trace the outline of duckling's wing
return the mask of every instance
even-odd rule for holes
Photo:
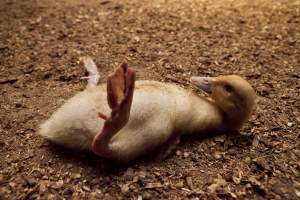
[[[87,56],[88,57],[83,57],[83,60],[84,66],[89,74],[88,77],[83,77],[83,79],[88,79],[88,82],[87,87],[93,87],[97,86],[98,83],[100,78],[99,72],[97,67],[95,63],[92,58]]]

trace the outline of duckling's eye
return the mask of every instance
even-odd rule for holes
[[[234,91],[232,90],[234,90],[232,86],[228,84],[226,84],[225,86],[224,84],[224,89],[228,92],[230,93]]]

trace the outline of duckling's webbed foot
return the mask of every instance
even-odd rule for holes
[[[174,134],[158,149],[159,151],[155,159],[158,162],[160,162],[166,159],[176,148],[180,141],[180,135],[178,134]]]
[[[83,57],[82,59],[84,66],[88,73],[88,76],[80,78],[83,79],[87,79],[88,81],[87,87],[93,87],[97,86],[98,83],[100,78],[99,72],[97,67],[95,63],[92,59],[91,57]]]
[[[135,72],[131,69],[125,64],[121,64],[113,74],[108,77],[107,84],[107,98],[109,106],[112,109],[110,117],[106,116],[99,112],[99,117],[105,120],[104,126],[101,132],[95,136],[92,147],[92,150],[97,154],[105,157],[109,157],[109,153],[108,144],[111,138],[121,129],[125,126],[129,119],[130,112],[132,101],[134,89],[135,77]]]

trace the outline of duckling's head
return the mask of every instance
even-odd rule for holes
[[[254,90],[248,82],[244,79],[239,76],[233,75],[225,75],[227,76],[209,77],[192,77],[191,82],[196,86],[206,92],[211,94],[211,97],[216,104],[224,113],[226,121],[228,128],[233,129],[239,129],[243,123],[249,118],[256,106],[256,94]]]

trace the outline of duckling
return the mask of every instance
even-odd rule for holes
[[[210,94],[210,98],[204,98],[175,84],[146,80],[135,81],[135,72],[125,64],[121,64],[107,79],[107,84],[98,85],[99,75],[95,64],[90,57],[84,59],[85,66],[90,74],[87,88],[70,99],[64,104],[46,121],[40,127],[38,133],[46,139],[69,148],[92,151],[102,157],[117,161],[128,162],[163,145],[168,145],[164,150],[166,156],[174,149],[179,142],[181,135],[190,134],[197,135],[215,131],[232,130],[238,130],[248,119],[255,108],[256,96],[255,91],[247,81],[240,77],[235,75],[212,77],[191,77],[191,83],[198,88]]]

